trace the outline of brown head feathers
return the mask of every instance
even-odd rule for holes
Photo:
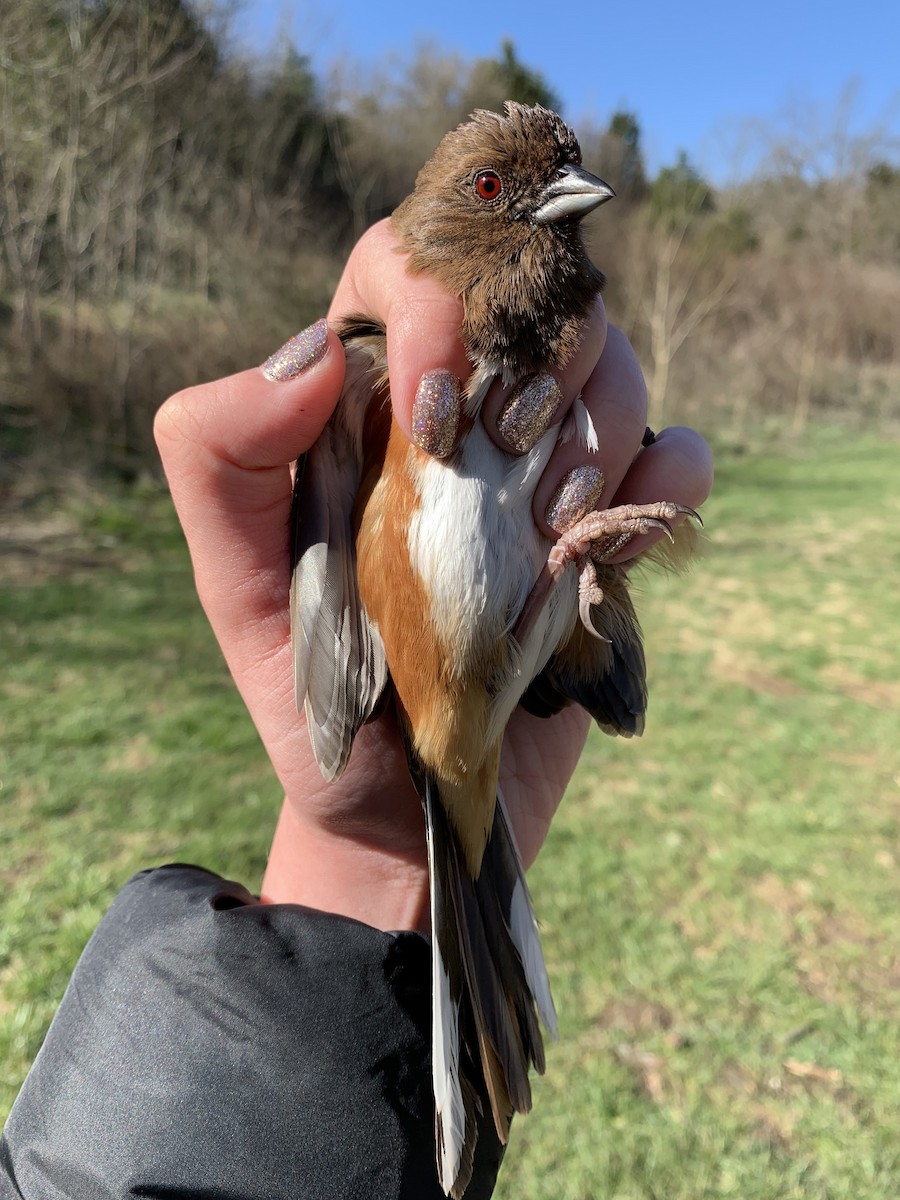
[[[549,365],[562,365],[576,348],[583,320],[605,280],[586,255],[580,231],[580,217],[613,195],[609,186],[582,169],[580,147],[572,130],[551,110],[507,102],[504,115],[480,110],[442,140],[430,161],[420,170],[414,191],[396,210],[391,221],[409,257],[409,270],[429,274],[465,301],[464,339],[474,362],[496,364],[497,371],[513,378]]]

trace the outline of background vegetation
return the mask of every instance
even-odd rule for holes
[[[900,1186],[898,1051],[900,758],[900,561],[896,473],[900,383],[900,159],[878,132],[852,138],[840,111],[818,135],[774,136],[755,175],[715,188],[685,156],[649,175],[638,114],[619,112],[579,127],[586,159],[620,195],[589,224],[595,256],[609,276],[608,308],[638,347],[650,386],[653,423],[693,422],[718,444],[718,487],[708,509],[708,550],[687,580],[647,579],[640,599],[653,678],[650,730],[639,744],[593,737],[533,881],[564,1028],[531,1117],[518,1123],[498,1195],[568,1200],[870,1200],[895,1200]],[[256,886],[279,802],[277,787],[195,601],[188,560],[149,445],[150,416],[167,392],[259,359],[324,309],[352,239],[400,200],[441,134],[476,106],[498,107],[506,97],[555,103],[551,87],[505,44],[492,59],[467,63],[436,48],[422,48],[367,72],[319,77],[295,48],[263,67],[244,61],[230,43],[225,18],[178,0],[5,0],[0,9],[0,1018],[0,1118],[38,1048],[79,951],[129,873],[162,860],[195,861]]]
[[[167,392],[259,359],[325,308],[349,245],[369,223],[394,209],[441,135],[478,105],[498,108],[506,97],[557,104],[549,83],[521,62],[509,42],[492,59],[469,62],[427,46],[365,72],[336,70],[320,79],[304,56],[290,46],[263,65],[249,63],[230,45],[225,18],[177,0],[6,0],[0,12],[0,430],[6,459],[39,453],[132,476],[154,460],[148,443],[151,413]],[[578,123],[586,161],[614,185],[620,198],[589,223],[595,256],[609,277],[608,306],[643,355],[654,422],[688,420],[746,435],[764,413],[782,414],[800,432],[814,413],[865,424],[896,417],[900,292],[900,174],[895,149],[877,132],[851,137],[847,113],[839,109],[825,133],[774,137],[755,177],[714,189],[683,156],[648,179],[638,115],[616,111],[607,122]]]

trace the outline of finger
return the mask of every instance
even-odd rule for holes
[[[586,385],[602,356],[607,336],[607,318],[602,299],[597,297],[587,317],[578,349],[563,370],[544,371],[509,386],[494,385],[487,395],[482,410],[482,417],[489,433],[500,448],[511,453],[524,453],[532,448],[550,425],[562,421],[575,398]]]
[[[707,442],[694,430],[682,427],[671,427],[660,432],[653,443],[639,453],[611,501],[615,505],[632,503],[643,504],[661,500],[668,500],[697,509],[706,501],[712,489],[714,477],[712,454]],[[636,537],[611,561],[626,561],[638,556],[664,536],[660,530],[653,533]]]
[[[233,628],[283,609],[288,584],[287,555],[291,488],[289,464],[313,443],[333,410],[343,382],[344,356],[339,340],[322,322],[312,328],[318,344],[312,360],[292,378],[270,381],[259,368],[183,391],[168,399],[157,414],[154,431],[172,496],[188,541],[201,600],[220,641]]]
[[[370,228],[353,249],[329,311],[329,319],[337,321],[359,313],[375,317],[386,326],[388,362],[394,413],[400,428],[410,440],[414,440],[413,406],[423,378],[427,380],[436,372],[449,374],[457,383],[457,407],[462,393],[462,386],[472,370],[459,334],[463,316],[462,300],[453,297],[438,283],[422,275],[411,275],[406,272],[406,258],[400,250],[389,221],[385,220]]]
[[[646,425],[647,395],[642,373],[629,341],[617,327],[609,326],[600,359],[582,389],[582,398],[593,421],[599,444],[598,451],[591,452],[576,438],[558,443],[535,491],[533,510],[536,523],[547,536],[555,537],[591,510],[608,506],[639,449]]]

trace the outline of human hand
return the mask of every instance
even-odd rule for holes
[[[322,781],[294,702],[288,614],[288,524],[291,491],[290,464],[316,440],[339,397],[345,364],[336,334],[319,324],[303,336],[309,363],[291,378],[272,383],[258,368],[180,393],[167,401],[156,418],[157,441],[192,557],[198,594],[285,792],[286,799],[262,891],[265,899],[296,902],[357,917],[383,929],[426,926],[428,891],[421,806],[408,778],[404,757],[390,716],[382,716],[359,731],[347,771],[332,785]],[[643,381],[627,339],[607,327],[602,305],[597,305],[581,349],[560,379],[566,405],[581,391],[601,438],[601,451],[591,457],[572,441],[557,448],[535,494],[535,519],[550,534],[546,508],[572,467],[602,466],[602,505],[668,498],[696,507],[710,491],[711,465],[705,442],[689,430],[666,430],[648,449],[639,452],[647,415]],[[458,334],[462,306],[428,278],[407,276],[387,222],[365,234],[351,256],[329,312],[329,322],[362,311],[386,323],[395,418],[408,437],[413,433],[412,409],[419,378],[436,367],[466,378],[469,368]],[[508,729],[500,781],[526,862],[535,857],[581,750],[588,725],[587,715],[573,706],[547,721],[517,711]],[[495,432],[507,394],[495,388],[484,406],[484,421]],[[626,557],[646,547],[649,536],[627,548]],[[569,509],[584,497],[568,494]]]

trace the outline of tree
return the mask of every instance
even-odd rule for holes
[[[648,201],[651,215],[656,222],[662,225],[670,225],[676,229],[686,227],[698,218],[715,211],[715,201],[710,187],[689,160],[685,152],[681,151],[674,166],[661,169],[650,187]]]
[[[865,195],[867,203],[867,238],[859,240],[872,258],[881,261],[900,262],[900,222],[897,215],[900,211],[900,168],[884,160],[878,160],[868,168],[865,178]]]
[[[510,100],[529,105],[539,105],[557,111],[561,108],[561,101],[542,75],[522,62],[511,39],[505,39],[501,44],[499,57],[477,60],[471,68],[468,81],[463,96],[462,106],[465,110],[460,120],[479,107],[502,111],[503,102]]]
[[[711,188],[682,151],[673,167],[663,168],[651,186],[638,240],[640,258],[633,276],[638,282],[638,304],[646,326],[651,364],[648,383],[650,422],[657,425],[664,422],[672,363],[689,338],[715,313],[738,280],[738,256],[756,246],[747,214],[727,213],[724,221],[715,221],[716,205]]]
[[[648,187],[641,143],[641,130],[635,115],[625,111],[617,111],[611,118],[602,149],[603,163],[610,162],[610,167],[604,166],[615,178],[617,194],[621,199],[632,202],[639,202],[645,198]]]

